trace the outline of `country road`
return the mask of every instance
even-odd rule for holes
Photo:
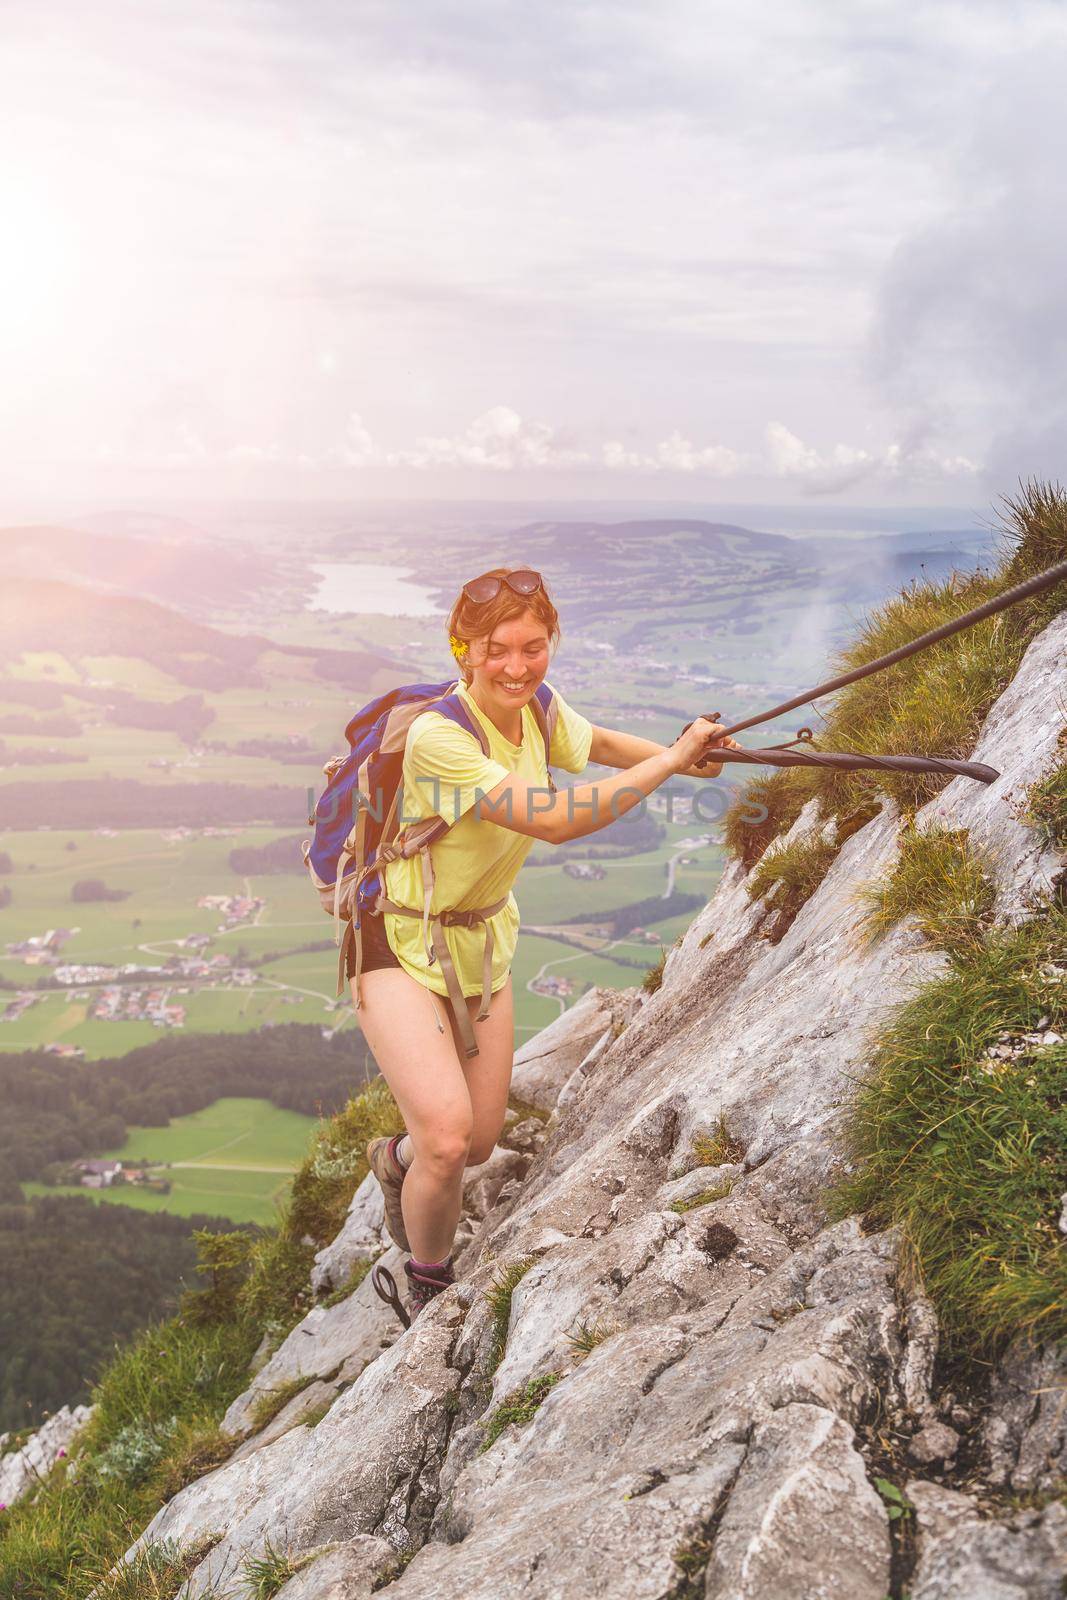
[[[240,1163],[226,1164],[204,1162],[193,1160],[150,1164],[160,1168],[177,1169],[192,1169],[204,1171],[227,1171],[290,1175],[296,1171],[295,1166],[270,1166],[252,1165]]]

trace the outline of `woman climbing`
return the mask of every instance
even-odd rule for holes
[[[379,916],[365,916],[361,968],[359,1023],[404,1119],[405,1134],[370,1141],[367,1159],[383,1191],[388,1231],[410,1258],[405,1264],[412,1318],[454,1279],[451,1249],[460,1213],[463,1169],[487,1161],[505,1121],[512,1068],[514,1025],[510,966],[521,920],[511,887],[533,843],[561,844],[596,832],[630,810],[672,775],[716,777],[722,765],[693,766],[722,732],[721,725],[699,717],[670,747],[590,723],[555,692],[550,764],[577,774],[590,762],[625,769],[609,780],[554,793],[547,771],[542,725],[531,706],[560,635],[557,613],[537,572],[499,567],[465,584],[449,616],[449,641],[461,675],[458,694],[487,737],[488,757],[465,729],[431,711],[415,716],[404,743],[402,816],[407,823],[439,814],[451,826],[432,846],[431,914],[446,910],[484,913],[440,931],[463,995],[477,1051],[466,1050],[448,996],[447,975],[425,939],[423,867],[419,854],[388,863]]]

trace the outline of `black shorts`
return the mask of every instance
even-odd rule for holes
[[[402,967],[389,945],[386,935],[383,917],[364,911],[361,928],[363,957],[362,962],[362,972]],[[355,947],[353,941],[347,951],[347,972],[350,979],[355,973]]]

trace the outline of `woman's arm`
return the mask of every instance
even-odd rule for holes
[[[665,747],[653,741],[621,731],[594,725],[589,760],[597,764],[622,768],[630,767],[650,755],[662,751]],[[715,778],[722,772],[722,763],[715,763],[687,769],[679,775],[706,778]],[[730,747],[737,748],[733,739],[723,741]]]
[[[698,717],[671,747],[658,746],[650,741],[636,740],[651,752],[614,777],[553,792],[541,786],[532,786],[512,773],[475,804],[475,814],[481,819],[552,844],[570,842],[602,829],[631,810],[672,775],[690,770],[699,753],[712,742],[720,726]]]

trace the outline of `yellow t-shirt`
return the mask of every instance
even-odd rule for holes
[[[511,773],[547,790],[548,779],[543,738],[533,711],[526,704],[522,711],[522,744],[506,739],[460,683],[457,690],[470,714],[487,732],[491,757],[487,759],[471,734],[432,711],[416,716],[408,730],[403,765],[403,825],[437,814],[452,824],[448,832],[430,846],[434,877],[431,915],[447,909],[464,910],[488,905],[507,895],[507,904],[488,921],[493,933],[492,991],[505,982],[517,943],[520,917],[512,886],[535,839],[478,817],[471,808]],[[387,941],[404,969],[437,994],[448,994],[438,962],[428,966],[420,919],[383,913]],[[577,774],[587,766],[593,725],[555,693],[557,716],[550,753],[552,765]],[[484,924],[473,927],[445,926],[443,931],[464,995],[481,994]],[[397,903],[422,912],[423,894],[422,860],[419,855],[390,863],[386,869],[386,895]]]

